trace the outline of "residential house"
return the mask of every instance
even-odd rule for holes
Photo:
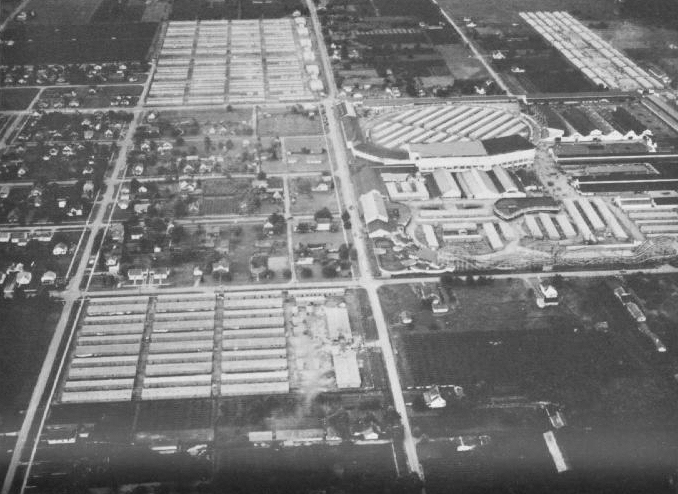
[[[44,285],[52,285],[55,283],[56,279],[56,273],[53,271],[47,271],[42,275],[41,279],[41,283]]]
[[[58,242],[54,247],[52,251],[53,255],[58,256],[66,255],[68,252],[68,245],[62,242]]]
[[[129,269],[127,275],[129,280],[136,284],[137,281],[144,282],[147,274],[147,270],[135,268],[132,269]]]
[[[150,271],[150,275],[154,283],[161,284],[166,281],[171,273],[170,268],[166,267],[156,267]]]
[[[317,221],[317,231],[322,231],[327,232],[331,231],[332,225],[332,220],[329,218],[318,218]]]
[[[313,186],[311,190],[314,192],[327,192],[331,189],[330,188],[329,184],[326,182],[321,182]]]

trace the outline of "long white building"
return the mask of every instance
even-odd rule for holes
[[[409,144],[405,146],[411,161],[423,172],[430,172],[440,168],[457,172],[474,169],[478,169],[488,171],[497,166],[505,168],[517,168],[532,165],[536,154],[535,146],[526,139],[517,135],[478,141],[464,141],[440,143]]]

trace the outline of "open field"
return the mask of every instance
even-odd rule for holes
[[[597,0],[593,2],[585,0],[513,0],[508,2],[503,0],[482,0],[471,3],[460,0],[439,0],[440,6],[444,8],[455,18],[470,17],[475,21],[479,20],[501,22],[517,22],[520,18],[517,12],[534,10],[555,11],[566,10],[577,16],[585,19],[604,20],[614,17],[615,8],[613,0]]]
[[[299,214],[312,215],[317,211],[325,207],[334,213],[339,213],[339,209],[336,198],[336,192],[332,189],[325,191],[312,191],[313,187],[316,187],[321,181],[318,175],[313,177],[300,177],[292,179],[290,185],[291,213],[297,215]]]
[[[429,24],[436,24],[442,20],[442,18],[437,8],[429,0],[375,0],[374,4],[376,8],[381,16],[410,16],[414,15],[423,21]]]
[[[97,10],[92,14],[91,22],[140,22],[146,9],[147,2],[144,0],[127,0],[124,4],[114,0],[102,0]]]
[[[432,318],[429,308],[414,311],[412,329],[393,321],[399,310],[408,309],[420,299],[407,287],[389,287],[380,294],[391,326],[405,386],[460,385],[474,396],[523,395],[534,400],[551,400],[567,406],[569,420],[598,425],[612,419],[617,424],[639,422],[661,425],[671,418],[673,404],[664,389],[665,381],[649,374],[646,359],[656,360],[656,352],[631,325],[628,316],[601,281],[566,280],[560,289],[561,302],[560,306],[538,309],[526,287],[520,288],[521,282],[498,280],[491,285],[464,289],[453,289],[450,313]],[[606,332],[593,329],[595,324],[607,320],[611,331]],[[423,311],[428,313],[429,327],[421,326]],[[633,389],[633,398],[629,398],[623,389]]]
[[[279,112],[268,110],[258,115],[258,124],[257,133],[261,136],[299,136],[318,135],[322,133],[322,129],[320,117],[311,117],[298,113],[293,113],[289,111]]]
[[[674,276],[660,276],[632,275],[625,278],[628,285],[640,299],[642,308],[647,316],[650,329],[656,334],[665,345],[670,356],[674,359],[678,358],[678,335],[675,329],[678,322],[678,279]],[[671,372],[678,373],[678,362],[674,361],[670,368]]]
[[[303,3],[298,0],[275,0],[265,3],[246,0],[239,2],[232,0],[228,0],[221,2],[216,2],[209,0],[177,0],[173,4],[170,20],[189,20],[202,19],[206,20],[239,19],[278,18],[291,14],[295,9],[303,9]]]
[[[131,24],[64,25],[57,29],[45,29],[40,26],[26,26],[25,30],[11,27],[2,33],[2,39],[13,39],[15,43],[11,46],[3,45],[0,52],[4,64],[19,65],[99,62],[145,60],[157,27],[156,23],[137,23]]]
[[[4,301],[0,308],[0,339],[4,350],[0,356],[0,388],[3,398],[0,410],[3,430],[18,430],[22,417],[20,413],[27,405],[40,368],[36,363],[42,361],[61,311],[62,305],[43,296],[33,298]]]
[[[103,0],[65,0],[53,1],[31,0],[26,7],[27,11],[35,11],[35,16],[28,21],[29,24],[50,25],[87,24],[101,4]]]
[[[38,93],[38,89],[32,88],[19,88],[13,89],[7,88],[0,90],[0,111],[6,111],[23,110],[28,109],[31,102]]]
[[[466,492],[500,493],[519,492],[531,493],[546,492],[615,492],[622,488],[637,494],[644,492],[642,486],[653,486],[653,492],[670,493],[666,475],[671,471],[678,440],[671,431],[675,430],[675,390],[664,354],[658,354],[636,329],[622,307],[602,280],[566,279],[558,281],[560,306],[537,309],[523,282],[504,280],[481,286],[462,286],[461,281],[451,287],[449,313],[433,317],[430,310],[416,307],[419,297],[406,287],[382,289],[380,296],[388,319],[404,386],[461,385],[466,396],[458,400],[450,387],[440,390],[447,400],[447,408],[433,411],[422,406],[421,389],[406,391],[406,400],[413,403],[408,413],[415,436],[439,438],[418,442],[418,454],[426,474],[427,492],[444,494],[452,481]],[[570,426],[557,431],[559,442],[574,469],[572,475],[558,477],[540,434],[551,427],[544,410],[526,405],[536,400],[557,403]],[[671,307],[670,299],[658,295],[662,292],[671,293],[672,280],[662,278],[659,289],[650,279],[640,277],[628,283],[643,297],[654,298],[655,307]],[[472,444],[483,434],[487,443],[471,453],[458,451],[455,443],[447,438],[464,435],[464,444]],[[413,324],[406,326],[397,322],[397,306],[413,311]],[[604,320],[610,329],[601,329]]]
[[[332,486],[348,489],[353,493],[369,493],[380,492],[386,483],[393,479],[395,472],[392,450],[390,444],[363,446],[346,444],[334,447],[320,446],[308,446],[276,450],[269,448],[230,448],[221,454],[217,472],[216,485],[227,490],[237,486],[239,492],[244,493],[263,492],[274,488],[283,476],[287,492],[302,492],[308,489],[325,488]],[[254,477],[251,472],[259,472]]]

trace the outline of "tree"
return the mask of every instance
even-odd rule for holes
[[[272,213],[268,218],[268,220],[271,224],[273,228],[273,232],[276,234],[282,234],[286,227],[286,221],[283,215],[278,213]]]
[[[350,212],[349,214],[348,210],[344,209],[344,210],[342,213],[341,218],[344,223],[348,222],[350,219]]]
[[[187,215],[188,213],[188,208],[186,204],[183,200],[177,200],[177,201],[174,206],[174,213],[176,217],[182,217]]]
[[[292,276],[292,272],[289,268],[285,268],[282,272],[282,276],[286,279],[291,279]]]
[[[208,153],[210,152],[212,143],[211,142],[211,138],[210,140],[209,136],[205,136],[204,139],[204,144],[205,152]]]
[[[440,277],[440,284],[441,284],[443,288],[449,288],[455,285],[456,280],[453,274],[449,272],[444,272]]]
[[[185,231],[183,226],[181,225],[175,225],[171,230],[170,236],[173,243],[179,243],[185,236]]]
[[[266,180],[267,176],[267,175],[264,171],[260,171],[257,175],[257,180]]]
[[[303,267],[300,271],[300,276],[307,279],[312,277],[313,276],[313,272],[311,268],[307,267]]]
[[[340,245],[338,254],[340,259],[343,260],[348,260],[350,256],[350,246],[345,243]]]
[[[228,151],[232,150],[235,146],[232,140],[230,139],[228,139],[225,144],[226,150]]]
[[[322,273],[324,277],[329,278],[333,278],[337,276],[337,272],[336,267],[333,263],[327,265],[322,268]]]
[[[314,218],[317,222],[320,219],[332,219],[332,214],[330,210],[326,207],[323,208],[315,212],[314,217]]]

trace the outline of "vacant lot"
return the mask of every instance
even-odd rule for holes
[[[35,11],[35,17],[28,20],[29,24],[52,25],[87,24],[96,10],[98,9],[103,0],[63,0],[55,1],[33,0],[26,7],[26,11]]]
[[[294,113],[290,111],[282,112],[260,112],[258,116],[258,135],[263,136],[299,136],[318,135],[322,133],[321,121],[319,117],[310,117],[300,113]]]
[[[3,430],[18,430],[22,417],[18,412],[27,406],[45,353],[61,311],[62,305],[43,296],[29,299],[5,301],[0,306],[0,342],[4,351],[0,354],[0,391],[3,397],[0,409]]]
[[[454,79],[474,79],[487,78],[489,75],[480,61],[475,58],[470,56],[471,52],[462,45],[450,45],[437,46],[436,48],[444,59]]]
[[[332,212],[337,213],[339,212],[335,191],[331,189],[327,191],[312,191],[321,181],[319,176],[316,177],[301,177],[290,180],[291,213],[312,215],[317,211],[326,207]]]
[[[38,89],[32,88],[7,88],[0,90],[0,110],[4,111],[27,110],[31,102],[38,92]]]
[[[457,333],[462,332],[481,332],[501,330],[521,330],[545,325],[551,311],[543,312],[537,307],[533,297],[528,294],[529,287],[521,280],[496,280],[493,285],[480,287],[466,287],[462,285],[458,288],[453,289],[454,304],[455,308],[447,315],[442,317],[434,317],[431,312],[421,300],[421,288],[430,289],[434,285],[412,285],[383,287],[380,294],[389,322],[397,323],[400,311],[406,310],[412,314],[415,332],[429,332],[435,323],[435,328]]]
[[[586,19],[607,19],[614,18],[615,4],[614,0],[596,0],[592,2],[587,0],[481,0],[474,2],[468,2],[464,0],[440,0],[439,5],[455,18],[470,17],[475,21],[480,20],[500,22],[505,21],[517,22],[521,19],[517,14],[521,11],[529,11],[538,10],[553,11],[566,10],[576,16]]]
[[[273,492],[278,491],[280,482],[284,482],[286,492],[308,492],[317,489],[345,489],[344,492],[367,493],[385,492],[384,487],[395,478],[395,468],[391,444],[371,445],[355,445],[347,443],[336,447],[330,447],[321,445],[279,449],[261,448],[230,448],[220,451],[215,484],[225,492],[237,488],[235,492],[248,493]]]
[[[12,39],[15,43],[11,46],[3,45],[0,54],[4,64],[15,65],[47,64],[126,61],[145,60],[157,27],[157,23],[128,23],[130,24],[61,25],[57,28],[32,25],[8,28],[2,35],[3,40]]]
[[[175,0],[173,4],[170,20],[195,20],[196,18],[204,20],[239,19],[278,18],[289,15],[296,10],[300,10],[304,8],[303,2],[296,0],[274,0],[265,2],[250,0],[227,0],[223,1],[203,0]]]
[[[647,317],[650,328],[661,340],[666,346],[670,355],[678,358],[678,334],[675,329],[678,324],[678,277],[671,276],[631,275],[626,278],[626,282],[639,298],[643,309]],[[678,361],[671,365],[671,372],[678,373]]]
[[[497,281],[491,286],[453,288],[452,308],[448,314],[433,319],[428,309],[414,312],[412,328],[405,328],[396,321],[398,312],[417,304],[421,297],[406,287],[382,289],[381,296],[399,356],[404,386],[462,385],[471,396],[483,397],[509,395],[522,395],[534,400],[550,400],[566,405],[571,422],[598,424],[611,420],[618,424],[627,423],[663,424],[673,415],[672,392],[668,396],[664,377],[653,374],[654,366],[646,362],[657,354],[644,353],[646,345],[620,307],[603,287],[600,280],[566,280],[561,287],[561,305],[539,310],[518,282]],[[610,332],[593,329],[594,323],[609,321]],[[432,321],[428,328],[420,325],[425,320]]]
[[[433,3],[428,0],[375,0],[374,4],[380,16],[415,16],[420,20],[433,25],[443,20],[439,11]]]

